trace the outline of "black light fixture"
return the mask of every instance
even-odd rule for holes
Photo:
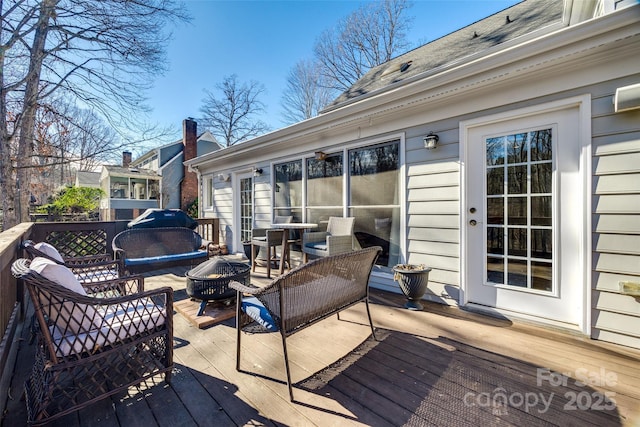
[[[423,138],[424,145],[425,149],[431,150],[436,148],[438,143],[439,139],[438,135],[434,134],[432,133],[434,132],[430,132],[428,135]]]
[[[261,176],[263,172],[262,168],[255,168],[254,166],[253,171],[253,175],[257,177],[257,176]]]
[[[322,161],[326,159],[327,158],[327,154],[321,151],[316,151],[315,154],[315,159],[318,160]]]

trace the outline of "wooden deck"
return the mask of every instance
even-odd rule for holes
[[[595,426],[640,425],[640,351],[587,339],[570,333],[487,317],[435,304],[426,304],[423,312],[404,310],[402,296],[373,290],[371,296],[373,320],[378,332],[378,341],[371,340],[363,303],[343,312],[339,321],[335,316],[296,334],[288,340],[296,403],[289,402],[287,390],[280,334],[247,334],[243,335],[242,372],[235,371],[235,331],[233,318],[202,330],[195,327],[179,314],[175,313],[175,374],[169,386],[159,378],[52,423],[56,426],[231,426],[235,425],[328,426],[359,425],[382,426],[454,426],[503,425],[526,426],[560,425]],[[23,327],[18,361],[2,426],[25,426],[26,418],[21,386],[30,366],[35,346],[28,344],[28,327]],[[169,285],[175,289],[176,300],[186,299],[184,270],[151,274],[145,282],[147,288]],[[254,283],[265,282],[264,274],[260,272],[251,277]]]

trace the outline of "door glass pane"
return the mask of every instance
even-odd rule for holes
[[[552,183],[552,167],[551,163],[547,162],[548,163],[531,164],[531,193],[551,193]]]
[[[487,259],[487,282],[495,284],[504,284],[504,259],[502,258],[488,256]]]
[[[496,138],[490,138],[486,140],[486,158],[488,166],[496,165],[500,165],[505,163],[504,158],[505,145],[503,136]]]
[[[240,217],[241,225],[240,223],[241,242],[251,241],[251,235],[253,214],[252,193],[252,178],[244,178],[240,180]]]
[[[546,130],[541,130],[530,132],[531,157],[531,161],[552,161],[552,134],[551,129],[544,129]]]
[[[552,291],[552,274],[551,263],[547,262],[541,262],[531,261],[532,277],[532,288],[537,290],[544,291]]]
[[[508,194],[527,194],[527,166],[525,165],[523,166],[509,166],[507,170]]]
[[[507,262],[507,284],[511,286],[523,287],[524,288],[528,287],[528,281],[527,260],[522,260],[508,259]]]
[[[486,161],[485,187],[487,192],[485,218],[487,234],[486,250],[487,256],[487,279],[491,283],[552,292],[553,252],[553,152],[552,129],[540,129],[527,132],[522,132],[485,139]]]
[[[500,167],[501,168],[491,168],[487,170],[487,195],[498,195],[504,193],[504,168]]]
[[[508,225],[527,225],[527,197],[511,197],[507,199],[508,209]]]
[[[535,226],[551,226],[552,224],[551,220],[552,212],[552,208],[551,203],[552,199],[551,196],[541,196],[537,197],[531,197],[531,224]]]
[[[487,198],[487,224],[497,224],[504,225],[504,198]]]
[[[552,233],[551,229],[533,229],[531,232],[531,257],[537,258],[552,259]]]
[[[511,255],[521,257],[527,257],[527,228],[509,228],[507,233],[508,255]]]
[[[504,229],[496,227],[487,227],[487,252],[490,254],[497,255],[495,254],[504,255]]]
[[[519,134],[511,135],[505,138],[506,142],[506,147],[508,159],[508,163],[526,163],[527,161],[528,148],[527,133],[521,133]]]

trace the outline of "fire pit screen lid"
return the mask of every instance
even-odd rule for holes
[[[220,257],[215,257],[199,265],[187,272],[186,276],[190,278],[203,278],[213,274],[221,275],[218,277],[229,277],[248,272],[250,270],[250,266],[245,263],[230,261]]]

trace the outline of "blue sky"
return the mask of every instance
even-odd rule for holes
[[[240,82],[255,80],[265,85],[266,91],[262,99],[266,106],[266,113],[260,118],[275,130],[284,126],[281,117],[280,101],[289,71],[299,59],[312,58],[314,42],[324,29],[331,28],[341,19],[359,7],[363,2],[346,0],[340,1],[317,0],[311,1],[237,1],[185,0],[186,5],[193,19],[190,23],[177,25],[173,30],[173,39],[167,48],[169,72],[156,80],[154,89],[150,92],[148,102],[152,109],[150,121],[175,128],[172,140],[180,138],[182,122],[186,117],[198,117],[205,89],[213,90],[228,75],[237,74]],[[413,48],[447,34],[519,2],[515,0],[416,0],[406,15],[413,17],[413,24],[407,38]]]

